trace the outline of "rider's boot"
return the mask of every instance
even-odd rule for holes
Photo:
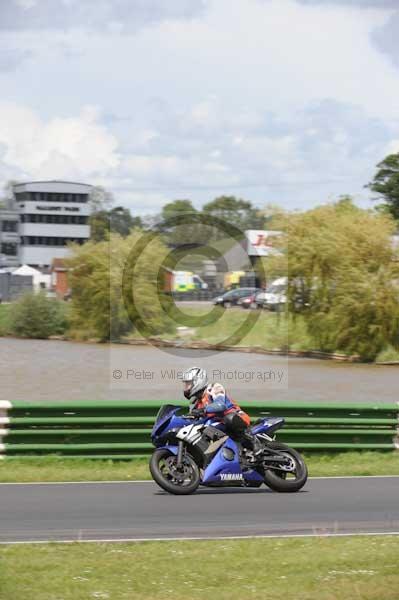
[[[254,463],[256,462],[258,456],[262,451],[262,445],[258,438],[249,431],[248,430],[243,433],[241,441],[242,446],[248,450],[246,454],[249,462]]]

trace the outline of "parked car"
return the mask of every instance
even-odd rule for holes
[[[255,294],[260,290],[254,287],[250,288],[238,288],[228,291],[221,295],[213,299],[213,303],[227,308],[228,307],[239,304],[237,303],[241,298],[245,298]]]
[[[261,289],[257,289],[251,294],[245,297],[240,298],[237,303],[240,306],[245,309],[253,308],[257,308],[258,307],[256,299],[258,295],[262,293]]]
[[[258,293],[255,299],[255,302],[258,307],[261,307],[276,311],[281,310],[285,307],[287,300],[287,285],[288,281],[286,277],[282,277],[275,280],[268,285],[265,291]]]

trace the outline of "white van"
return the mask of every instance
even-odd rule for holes
[[[256,297],[257,306],[266,308],[270,310],[281,310],[285,307],[287,300],[287,293],[288,277],[282,277],[276,279],[269,284],[264,292],[260,292]]]

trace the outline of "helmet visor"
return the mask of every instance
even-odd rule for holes
[[[192,380],[187,380],[189,381],[183,381],[183,390],[185,391],[189,391],[192,387],[193,383]]]

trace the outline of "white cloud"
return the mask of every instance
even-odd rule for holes
[[[120,160],[117,151],[117,140],[98,122],[99,112],[95,107],[85,107],[77,117],[56,117],[44,122],[30,107],[0,104],[0,142],[5,148],[3,162],[8,166],[19,170],[27,176],[44,178],[77,177],[90,178],[101,172],[116,169]]]
[[[36,6],[37,6],[37,0],[14,0],[15,3],[17,7],[19,7],[25,10],[28,10]]]
[[[399,153],[399,139],[394,139],[396,140],[393,140],[387,145],[386,150],[386,154],[394,154]]]
[[[159,0],[62,0],[60,16],[54,15],[53,0],[18,0],[25,19],[19,20],[10,34],[11,12],[3,23],[3,45],[11,51],[3,64],[10,69],[9,57],[28,56],[22,71],[1,72],[2,100],[9,105],[0,105],[0,141],[3,151],[0,161],[0,179],[16,172],[20,177],[79,178],[90,183],[102,183],[114,191],[117,201],[152,211],[157,203],[178,197],[191,197],[198,205],[221,193],[236,193],[261,204],[273,199],[289,206],[310,205],[332,195],[351,192],[367,195],[362,186],[371,179],[377,162],[398,138],[399,108],[399,73],[373,43],[372,32],[388,23],[392,11],[379,9],[377,0],[370,1],[365,11],[354,2],[301,2],[294,0],[210,0],[198,3],[207,10],[196,11],[196,0],[178,0],[169,4]],[[103,111],[81,108],[98,102]],[[13,105],[14,98],[25,98],[23,106]]]
[[[203,12],[205,7],[204,0],[174,0],[170,2],[163,0],[2,0],[0,7],[0,28],[7,30],[54,30],[59,29],[64,30],[77,27],[93,30],[97,29],[120,30],[126,29],[132,31],[159,21],[170,19],[188,19]]]

